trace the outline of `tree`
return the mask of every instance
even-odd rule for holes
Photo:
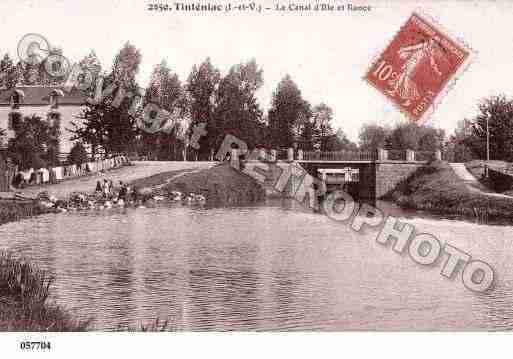
[[[60,143],[61,129],[60,131],[61,123],[61,114],[58,112],[50,112],[47,117],[48,131],[48,137],[46,141],[46,154],[45,158],[47,162],[50,166],[56,166],[60,164],[59,154],[60,152]]]
[[[4,87],[8,89],[14,88],[18,80],[18,74],[17,67],[13,65],[13,61],[8,54],[5,54],[0,63],[0,87]]]
[[[137,48],[133,45],[128,42],[124,44],[124,45],[116,56],[114,60],[111,76],[113,80],[122,84],[127,88],[125,89],[130,89],[137,86],[135,79],[135,77],[138,71],[142,56]]]
[[[31,168],[37,169],[47,166],[53,159],[48,151],[54,138],[55,133],[59,131],[46,121],[43,121],[39,116],[33,115],[22,118],[17,118],[13,123],[14,137],[8,141],[8,155],[12,160],[21,170]]]
[[[171,114],[171,121],[181,122],[178,124],[164,124],[161,130],[154,133],[150,133],[143,131],[141,135],[142,149],[144,153],[155,156],[162,159],[176,159],[176,148],[185,146],[178,138],[181,133],[186,132],[189,128],[189,101],[185,89],[182,85],[177,75],[170,70],[165,61],[163,61],[154,68],[150,83],[145,95],[143,103],[143,107],[150,103],[157,104],[159,108],[164,110]],[[164,131],[165,126],[174,126],[172,131]]]
[[[135,79],[141,59],[141,53],[132,45],[127,42],[114,59],[112,71],[104,80],[102,90],[113,88],[114,90],[96,103],[87,103],[83,111],[77,117],[83,120],[81,124],[73,123],[74,128],[70,130],[74,135],[73,139],[80,140],[92,146],[93,155],[96,155],[98,149],[102,148],[106,153],[125,153],[133,150],[139,130],[135,116],[129,111],[132,104],[132,98],[128,96],[117,96],[121,90],[121,95],[139,93],[139,88]],[[119,104],[113,104],[117,97],[122,99]]]
[[[84,163],[88,161],[88,154],[82,142],[76,142],[71,149],[67,159],[68,163],[73,164],[80,166],[83,162]]]
[[[336,133],[329,136],[325,139],[325,145],[326,151],[340,151],[344,150],[349,151],[354,151],[358,150],[358,146],[353,142],[349,140],[343,130],[339,128]]]
[[[222,130],[214,114],[217,102],[217,91],[221,78],[219,70],[211,63],[210,58],[208,58],[198,66],[194,65],[188,78],[186,86],[187,95],[190,101],[190,111],[192,126],[202,123],[206,123],[206,127],[207,135],[200,138],[199,143],[200,147],[199,151],[201,156],[212,156],[217,144],[221,141],[220,139],[223,135]]]
[[[106,111],[102,110],[108,106],[103,103],[101,103],[94,105],[88,103],[77,118],[83,119],[82,123],[78,124],[72,120],[71,124],[74,128],[69,130],[74,134],[71,140],[78,140],[91,146],[92,156],[94,159],[101,148],[102,150],[106,145],[106,123],[103,118]]]
[[[265,126],[262,119],[263,114],[256,98],[256,91],[260,88],[263,83],[263,72],[257,65],[255,60],[251,60],[231,67],[228,73],[220,82],[217,94],[217,105],[214,112],[216,123],[217,137],[213,143],[216,148],[220,145],[225,135],[230,134],[246,142],[250,149],[260,144],[263,138],[262,128]]]
[[[466,133],[464,126],[464,121],[459,121],[456,129],[454,134],[450,136],[444,147],[445,158],[450,162],[467,162],[477,157],[470,148],[466,145],[467,139]]]
[[[385,148],[387,145],[387,139],[389,135],[390,131],[384,127],[373,124],[366,124],[362,126],[359,135],[359,145],[361,149],[366,150],[375,150],[379,148]]]
[[[84,121],[79,124],[72,122],[74,128],[70,130],[74,135],[71,140],[80,140],[92,146],[93,157],[101,151],[107,154],[110,153],[124,153],[128,152],[133,148],[136,137],[139,131],[135,117],[129,113],[127,108],[120,108],[114,107],[107,103],[102,102],[98,104],[87,104],[78,117]]]
[[[433,151],[436,149],[441,149],[445,136],[445,134],[443,130],[425,126],[420,126],[414,123],[409,123],[405,124],[401,124],[394,128],[389,135],[389,146],[395,150],[404,150],[408,149],[420,151]]]
[[[490,158],[496,160],[513,161],[513,100],[508,98],[504,94],[483,99],[478,106],[479,112],[475,119],[475,125],[473,126],[471,135],[466,138],[465,143],[479,158],[486,159],[486,129],[488,120],[490,151]]]
[[[308,120],[311,114],[309,103],[302,98],[301,92],[288,74],[279,83],[276,90],[273,94],[272,104],[268,116],[273,146],[280,147],[292,147],[293,143],[299,138],[300,130]]]
[[[300,136],[299,140],[300,144],[300,148],[305,151],[310,151],[314,150],[317,146],[317,140],[319,136],[318,129],[313,119],[310,119],[304,123],[302,127]]]

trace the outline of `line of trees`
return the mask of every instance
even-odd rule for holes
[[[477,114],[473,119],[463,120],[459,122],[454,134],[449,138],[446,148],[446,152],[454,161],[463,162],[473,159],[486,159],[486,150],[487,124],[489,130],[490,160],[500,160],[509,162],[513,162],[513,100],[502,93],[502,95],[488,97],[482,100],[478,105],[478,110]]]
[[[208,58],[199,65],[194,65],[186,81],[182,82],[164,60],[154,67],[150,83],[144,94],[141,108],[152,102],[181,120],[171,131],[147,132],[141,130],[138,125],[142,109],[133,116],[129,113],[130,98],[125,99],[119,107],[112,106],[112,101],[116,98],[117,92],[112,92],[99,104],[88,104],[79,116],[82,121],[73,123],[74,138],[90,146],[94,154],[103,151],[107,153],[124,152],[143,154],[156,159],[182,159],[183,148],[187,149],[189,159],[211,159],[227,133],[236,136],[247,143],[250,149],[259,146],[276,148],[298,146],[306,150],[319,149],[327,151],[356,148],[339,127],[336,131],[333,127],[334,111],[324,103],[313,106],[304,99],[299,88],[288,74],[281,80],[273,94],[271,109],[265,113],[258,102],[256,94],[263,84],[263,69],[253,60],[233,65],[224,77]],[[139,89],[135,79],[141,60],[141,53],[132,45],[127,42],[115,58],[113,65],[103,84],[104,89],[112,83],[123,84],[130,89]],[[192,127],[205,122],[207,134],[200,139],[200,149],[189,148],[186,140]]]
[[[486,159],[487,127],[489,131],[490,159],[513,162],[513,99],[503,95],[493,96],[482,99],[477,106],[477,113],[474,118],[459,121],[453,134],[447,138],[443,130],[424,126],[418,126],[413,123],[402,124],[394,128],[372,125],[363,125],[359,135],[359,146],[363,149],[373,149],[377,148],[428,151],[438,148],[442,149],[446,160],[452,162],[465,162],[476,159]]]
[[[444,130],[425,126],[420,126],[413,123],[400,124],[395,127],[387,127],[370,124],[363,125],[359,134],[359,147],[364,150],[373,150],[379,148],[394,150],[404,150],[409,149],[417,151],[431,151],[443,148],[445,141],[445,134]]]
[[[135,114],[131,112],[132,98],[126,96],[119,105],[112,105],[121,89],[133,93],[141,91],[136,78],[142,59],[140,51],[132,44],[126,43],[115,57],[110,72],[104,74],[102,91],[114,85],[114,90],[98,103],[87,103],[70,130],[76,143],[71,162],[83,161],[85,144],[91,149],[93,155],[123,153],[146,155],[154,159],[173,160],[182,159],[185,151],[188,159],[210,160],[226,135],[231,134],[246,142],[250,149],[257,147],[278,148],[297,147],[307,151],[371,150],[379,148],[403,150],[431,151],[436,148],[444,149],[447,159],[453,161],[465,161],[475,158],[484,158],[486,149],[486,121],[490,128],[490,147],[492,158],[513,161],[513,127],[509,125],[513,117],[513,100],[502,95],[485,99],[479,104],[479,111],[470,129],[461,122],[453,135],[446,139],[444,130],[408,123],[399,125],[393,128],[374,125],[363,125],[359,134],[359,144],[351,142],[341,128],[334,128],[334,112],[328,104],[322,103],[313,105],[303,98],[300,88],[288,74],[281,80],[273,92],[271,105],[268,111],[264,111],[257,100],[257,93],[264,81],[262,69],[254,59],[233,65],[224,76],[208,57],[200,65],[194,65],[184,83],[164,60],[154,67],[150,83],[145,91],[141,105]],[[61,130],[58,119],[45,120],[32,116],[20,121],[25,124],[15,131],[15,138],[8,142],[8,152],[21,167],[39,167],[43,164],[54,165],[58,160],[58,136]],[[154,103],[180,121],[171,130],[152,133],[141,130],[140,125],[144,106]],[[13,87],[21,72],[7,55],[0,62],[1,81],[7,87]],[[190,148],[187,140],[192,128],[199,123],[205,123],[207,134],[200,139],[199,148]]]

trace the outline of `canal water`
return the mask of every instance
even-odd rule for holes
[[[356,233],[345,224],[334,221],[322,215],[304,211],[288,202],[277,201],[253,207],[201,209],[182,206],[80,212],[43,216],[0,226],[0,249],[7,249],[32,261],[55,277],[51,299],[68,309],[79,319],[91,319],[94,329],[109,330],[150,324],[157,318],[169,320],[171,330],[445,330],[509,329],[513,327],[513,227],[485,225],[409,214],[405,221],[414,225],[418,232],[426,232],[494,266],[497,277],[496,289],[486,294],[477,294],[466,289],[459,278],[452,280],[440,276],[441,266],[424,267],[375,242],[376,231]]]

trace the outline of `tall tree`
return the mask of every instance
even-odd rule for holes
[[[454,134],[449,137],[444,146],[444,151],[445,157],[448,161],[453,162],[466,162],[471,160],[477,157],[470,148],[467,144],[468,137],[467,136],[465,126],[465,121],[459,121],[455,130]]]
[[[227,75],[220,81],[217,98],[217,105],[215,111],[216,126],[219,134],[214,143],[218,147],[226,134],[231,134],[246,142],[249,148],[253,148],[261,142],[263,136],[261,130],[264,126],[262,116],[262,112],[256,98],[256,91],[260,88],[263,83],[263,72],[257,65],[255,60],[251,60],[231,67]]]
[[[389,142],[392,149],[397,149],[405,150],[407,149],[423,151],[431,151],[435,149],[440,149],[443,143],[445,135],[443,130],[425,126],[420,126],[414,123],[400,124],[392,130],[389,136]]]
[[[76,142],[71,149],[67,159],[68,163],[73,164],[80,166],[83,162],[84,163],[88,161],[88,155],[86,150],[84,146],[81,142]]]
[[[18,81],[18,77],[19,73],[18,74],[17,68],[14,64],[13,61],[8,54],[5,54],[0,63],[0,88],[10,89],[14,87]]]
[[[310,117],[310,104],[301,97],[301,92],[290,76],[286,75],[279,83],[276,90],[273,94],[272,104],[268,116],[273,145],[279,147],[290,147],[299,139],[300,129]]]
[[[162,129],[154,133],[150,133],[142,131],[142,138],[143,152],[147,153],[151,153],[161,159],[178,159],[177,150],[179,151],[183,148],[184,144],[179,135],[188,130],[189,124],[189,104],[187,94],[177,75],[171,71],[164,60],[154,68],[149,87],[146,90],[143,106],[149,103],[153,103],[158,105],[158,107],[170,113],[169,123],[162,123]]]
[[[375,150],[379,148],[383,148],[387,147],[387,139],[390,131],[384,127],[373,124],[364,124],[360,130],[359,137],[359,145],[361,149],[366,150]]]
[[[336,133],[328,136],[325,140],[325,151],[340,151],[344,150],[349,151],[355,151],[359,148],[355,143],[349,140],[343,130],[340,127],[336,132]]]
[[[319,131],[317,126],[313,119],[308,119],[310,120],[304,122],[302,126],[300,135],[299,140],[300,148],[305,151],[311,151],[319,147],[318,139],[319,137]]]
[[[136,119],[129,110],[132,103],[132,97],[123,95],[138,93],[139,88],[135,79],[141,60],[141,54],[132,44],[126,43],[115,57],[111,73],[104,79],[102,90],[113,89],[109,94],[107,90],[105,95],[98,103],[87,103],[86,107],[78,117],[83,120],[81,124],[73,123],[74,129],[69,130],[75,135],[73,139],[77,139],[92,145],[94,154],[99,145],[107,153],[117,153],[133,151],[135,145],[136,137],[139,133]],[[116,104],[118,99],[122,100]]]
[[[13,123],[14,137],[8,140],[8,155],[21,170],[31,168],[38,169],[46,166],[55,160],[52,156],[56,155],[51,150],[55,135],[59,131],[46,121],[35,115],[22,118],[17,118]]]
[[[199,152],[204,156],[209,156],[215,151],[216,145],[220,141],[219,139],[222,135],[222,130],[219,126],[214,114],[217,103],[217,91],[221,78],[220,72],[211,62],[210,58],[208,58],[198,66],[194,65],[188,78],[186,86],[187,93],[190,103],[190,113],[193,126],[202,123],[206,123],[207,135],[202,137],[199,142],[200,147]]]
[[[482,159],[486,159],[486,130],[488,121],[490,146],[490,158],[496,160],[513,161],[513,100],[508,98],[504,95],[487,97],[481,101],[478,106],[479,112],[475,119],[475,126],[473,126],[472,132],[465,142],[472,150],[476,154]]]
[[[115,57],[113,64],[112,72],[110,76],[113,81],[120,82],[128,89],[132,87],[137,86],[136,82],[135,77],[138,72],[141,61],[142,56],[139,50],[133,45],[128,42],[124,44],[124,45],[119,52]]]

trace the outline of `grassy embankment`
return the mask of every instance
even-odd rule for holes
[[[447,163],[436,161],[420,169],[396,187],[386,198],[393,200],[402,207],[429,211],[440,214],[471,218],[476,218],[484,223],[492,220],[501,220],[513,221],[513,198],[492,197],[480,192],[470,190],[464,181],[458,177]]]
[[[229,164],[225,163],[211,168],[184,174],[184,175],[168,181],[169,178],[183,171],[173,171],[159,174],[132,182],[131,184],[140,187],[149,187],[164,184],[160,189],[163,193],[169,193],[172,191],[178,191],[186,195],[191,193],[203,195],[206,199],[208,205],[241,205],[254,203],[265,199],[265,191],[253,178],[234,169]]]
[[[185,194],[194,193],[203,195],[207,200],[207,204],[216,205],[238,205],[254,203],[265,199],[265,191],[253,178],[234,169],[229,164],[225,163],[205,170],[184,175],[172,181],[164,186],[163,189],[168,192],[175,191],[179,191]]]
[[[53,279],[30,264],[19,260],[6,253],[0,253],[0,331],[82,331],[86,329],[89,323],[76,321],[65,310],[48,302],[49,288]]]
[[[491,191],[501,193],[506,195],[513,196],[513,168],[511,163],[503,161],[494,160],[488,161],[478,160],[475,160],[465,163],[465,166],[480,183]],[[490,176],[485,178],[485,166],[487,163],[490,170]],[[509,172],[509,176],[505,174]]]

